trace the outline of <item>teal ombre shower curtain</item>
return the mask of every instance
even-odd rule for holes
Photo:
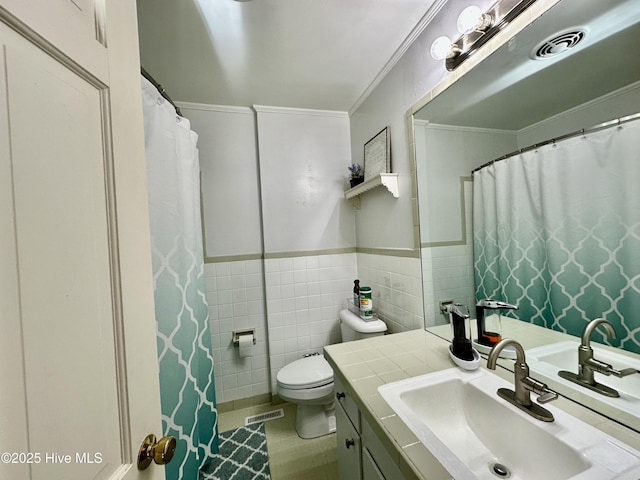
[[[182,480],[197,479],[199,470],[218,449],[217,414],[215,400],[213,365],[205,287],[199,193],[199,163],[196,145],[197,135],[191,131],[189,120],[177,116],[172,106],[163,99],[151,83],[142,77],[145,139],[149,196],[153,269],[162,414],[164,435],[174,435],[178,441],[175,456],[166,467],[166,480]]]
[[[520,309],[515,314],[519,319],[574,335],[581,335],[588,321],[602,316],[614,325],[618,339],[607,339],[605,332],[595,331],[594,336],[598,341],[640,353],[640,120],[632,121],[543,146],[493,163],[474,173],[473,219],[476,299],[491,298],[519,305]]]

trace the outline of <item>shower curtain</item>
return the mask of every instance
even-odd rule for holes
[[[197,135],[191,130],[189,121],[176,115],[174,108],[164,100],[152,84],[142,77],[144,123],[150,214],[154,287],[162,416],[164,435],[174,435],[177,440],[176,452],[172,461],[165,466],[167,480],[184,479],[196,479],[200,469],[218,449],[217,414],[215,399],[213,364],[205,288],[199,194],[199,163],[196,145]]]
[[[581,335],[588,321],[602,317],[612,323],[617,333],[617,339],[608,339],[603,329],[595,330],[593,339],[640,354],[640,121],[635,120],[584,135],[576,136],[498,161],[474,173],[473,217],[476,299],[491,298],[519,305],[520,309],[514,313],[519,319],[574,335]]]

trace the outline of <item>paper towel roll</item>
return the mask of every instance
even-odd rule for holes
[[[254,342],[253,344],[254,338],[252,334],[245,334],[238,337],[239,345],[239,354],[240,358],[251,357],[253,354]]]

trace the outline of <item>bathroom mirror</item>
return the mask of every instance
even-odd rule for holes
[[[425,292],[425,328],[446,337],[450,332],[441,326],[448,320],[440,311],[439,302],[451,299],[468,305],[473,313],[475,302],[471,222],[472,170],[488,162],[520,149],[608,121],[640,112],[640,57],[636,48],[640,37],[640,3],[636,0],[610,2],[575,0],[562,0],[429,102],[415,105],[413,118],[419,204],[421,247]],[[561,393],[640,432],[640,417],[617,415],[616,410],[603,409],[601,401],[589,399],[579,387],[563,388]],[[545,59],[534,58],[539,46],[556,53]],[[554,47],[544,47],[543,42],[556,40],[561,33],[566,36]]]

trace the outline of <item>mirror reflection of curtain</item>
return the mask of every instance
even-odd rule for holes
[[[215,397],[213,363],[205,282],[200,209],[199,166],[198,152],[196,147],[197,135],[191,130],[189,120],[177,116],[172,106],[162,98],[153,85],[143,78],[143,104],[149,197],[153,270],[163,431],[163,435],[174,435],[177,441],[175,457],[165,467],[167,479],[198,478],[198,471],[218,450],[217,414]]]
[[[640,121],[633,121],[543,146],[493,163],[474,173],[473,217],[474,239],[474,268],[477,299],[490,298],[520,305],[514,316],[522,320],[574,335],[581,335],[587,322],[602,316],[614,325],[618,339],[607,339],[604,330],[597,329],[592,337],[597,341],[640,353]]]

